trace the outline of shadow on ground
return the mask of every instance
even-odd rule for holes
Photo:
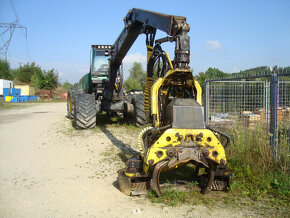
[[[99,114],[97,117],[97,125],[101,131],[105,134],[114,146],[120,150],[117,154],[123,163],[127,163],[128,160],[132,157],[136,157],[140,155],[140,153],[133,149],[127,144],[126,144],[121,140],[114,135],[107,127],[107,125],[111,125],[122,126],[130,124],[129,122],[122,117],[117,115],[113,115]],[[119,190],[119,187],[118,180],[115,180],[112,184],[115,188]],[[116,172],[116,177],[118,174],[118,172]],[[120,168],[118,171],[121,170]]]
[[[99,126],[99,129],[106,135],[113,145],[119,149],[120,149],[120,153],[119,151],[118,155],[122,161],[122,162],[126,163],[130,157],[136,156],[140,155],[138,154],[140,153],[130,147],[128,144],[126,144],[115,136],[110,130],[108,130],[106,126]]]

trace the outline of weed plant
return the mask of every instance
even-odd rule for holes
[[[232,193],[244,196],[247,196],[254,200],[265,199],[265,198],[272,199],[275,204],[285,205],[289,205],[290,182],[289,171],[287,166],[288,158],[287,150],[289,149],[287,143],[278,143],[278,150],[276,158],[273,155],[273,150],[269,143],[269,139],[270,135],[265,133],[269,132],[263,124],[256,124],[255,126],[247,127],[238,123],[230,129],[230,131],[232,138],[232,143],[226,151],[229,166],[234,175],[233,182],[231,189]]]

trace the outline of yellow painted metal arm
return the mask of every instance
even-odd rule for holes
[[[199,85],[198,81],[194,80],[194,85],[196,89],[197,93],[196,100],[201,106],[202,104],[202,90],[200,84]]]

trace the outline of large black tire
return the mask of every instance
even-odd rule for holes
[[[74,127],[77,129],[83,129],[94,128],[96,124],[96,115],[97,111],[96,108],[96,104],[94,96],[89,94],[83,93],[82,94],[78,94],[75,96],[74,105]]]
[[[146,124],[147,123],[146,120],[144,109],[144,96],[143,94],[133,95],[132,101],[131,101],[134,107],[134,117],[133,119],[136,126],[142,126]]]
[[[75,96],[81,92],[77,89],[78,88],[72,87],[73,88],[69,89],[67,97],[67,116],[69,119],[73,119],[74,117],[74,106]]]

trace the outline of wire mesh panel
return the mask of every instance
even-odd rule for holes
[[[282,75],[273,74],[262,76],[257,76],[250,78],[240,78],[240,80],[234,80],[230,79],[206,81],[205,86],[205,122],[212,126],[218,127],[225,131],[240,131],[262,132],[262,141],[272,146],[275,158],[286,158],[289,156],[290,134],[290,83],[289,79],[290,73]]]
[[[279,81],[279,108],[281,109],[285,109],[285,117],[284,115],[280,115],[284,117],[282,119],[284,118],[289,121],[290,117],[288,115],[288,110],[290,106],[290,81]]]
[[[265,81],[216,81],[208,83],[206,92],[207,98],[207,112],[206,110],[207,116],[207,123],[216,125],[219,123],[238,121],[244,121],[244,125],[249,125],[251,121],[264,121],[266,124],[267,122],[269,110],[269,82]]]
[[[277,119],[278,119],[277,134],[278,140],[277,138],[278,144],[277,150],[276,152],[280,155],[288,155],[289,153],[290,137],[290,81],[279,81],[278,86],[278,98]]]

